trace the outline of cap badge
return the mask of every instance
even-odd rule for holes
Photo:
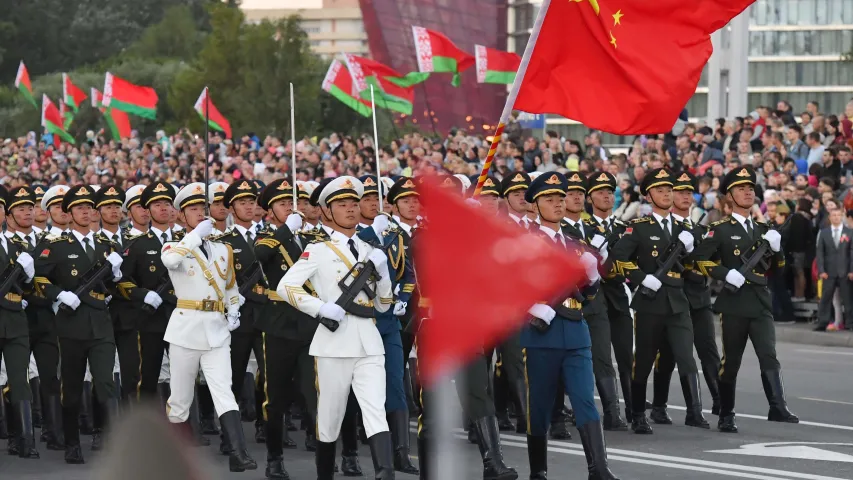
[[[247,181],[243,181],[241,185],[238,188],[238,190],[251,190],[252,187],[251,187]]]
[[[553,174],[549,179],[545,181],[546,184],[553,185],[558,185],[561,183],[560,180],[557,175]]]
[[[35,192],[37,195],[41,195],[45,193],[45,192],[40,186],[35,188]]]
[[[85,186],[84,186],[80,188],[76,194],[76,195],[80,196],[81,195],[87,195],[90,193],[86,188]]]
[[[606,173],[602,172],[596,179],[596,181],[602,182],[606,182],[610,180],[610,179]]]
[[[291,187],[287,181],[285,179],[277,188],[277,190],[283,190],[287,189]]]
[[[513,179],[510,181],[515,182],[521,182],[525,181],[524,177],[520,174],[522,173],[517,173]]]
[[[158,183],[156,187],[153,190],[154,193],[158,193],[161,192],[166,191],[169,189],[162,183]]]
[[[203,192],[203,187],[200,185],[196,185],[193,191],[194,194],[202,194]]]
[[[115,188],[116,187],[111,187],[103,194],[110,196],[110,195],[115,196],[119,195]]]
[[[373,179],[373,177],[368,177],[363,183],[364,186],[375,186],[377,185]]]
[[[576,172],[575,175],[574,173],[570,179],[569,177],[569,181],[576,182],[580,182],[582,181],[580,177]]]
[[[28,193],[26,189],[24,188],[20,188],[16,194],[15,197],[24,197],[28,195]]]
[[[739,177],[749,177],[750,175],[747,169],[745,168],[744,168],[736,175]]]
[[[404,188],[415,188],[415,185],[410,178],[401,186]]]
[[[663,169],[659,171],[657,175],[655,175],[655,178],[661,179],[662,178],[668,178],[669,176],[669,175],[666,170],[663,170]]]
[[[340,188],[345,189],[350,189],[354,188],[354,186],[352,182],[348,179],[346,179],[340,184]]]
[[[678,179],[677,181],[682,182],[688,182],[691,180],[688,174],[687,173],[683,173]]]
[[[491,178],[487,178],[483,186],[486,187],[493,187],[495,186]]]

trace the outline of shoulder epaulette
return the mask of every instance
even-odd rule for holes
[[[644,216],[646,217],[641,217],[630,220],[628,223],[632,225],[637,224],[649,222],[653,221],[651,216]]]
[[[711,227],[714,227],[725,223],[733,219],[729,216],[727,216],[717,221],[710,224]]]
[[[139,233],[141,234],[133,235],[128,234],[124,239],[126,241],[131,241],[141,237],[149,235],[146,233]]]
[[[59,237],[49,238],[48,239],[50,243],[56,243],[61,241],[65,241],[72,242],[68,237],[62,236],[57,236]]]
[[[262,245],[267,246],[271,248],[275,248],[279,246],[280,242],[273,237],[268,237],[257,240],[256,245]]]

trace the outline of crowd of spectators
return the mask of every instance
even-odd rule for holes
[[[668,134],[637,136],[627,148],[605,146],[598,131],[578,139],[566,138],[547,130],[540,138],[531,136],[514,123],[509,125],[496,153],[492,174],[499,179],[516,171],[579,171],[585,174],[604,169],[616,176],[618,184],[615,215],[623,222],[647,214],[651,210],[636,188],[647,171],[664,165],[677,172],[687,170],[699,177],[693,220],[707,225],[722,218],[730,212],[718,184],[727,171],[742,165],[752,165],[758,173],[757,200],[752,213],[757,220],[782,224],[788,216],[794,215],[784,235],[789,268],[775,292],[790,291],[778,306],[779,320],[792,321],[790,303],[812,300],[818,296],[820,272],[815,271],[816,232],[829,225],[830,212],[840,209],[848,226],[853,227],[853,163],[850,156],[853,145],[853,99],[842,113],[821,112],[819,103],[810,101],[800,113],[784,100],[773,107],[761,106],[744,118],[720,119],[710,125],[689,123],[684,116]],[[52,136],[30,132],[24,137],[0,140],[0,183],[10,188],[23,184],[117,184],[125,188],[159,178],[179,185],[204,179],[204,138],[185,129],[169,134],[160,130],[153,138],[140,138],[136,133],[118,143],[90,131],[82,142],[55,144]],[[486,156],[491,138],[469,136],[465,130],[452,130],[445,138],[432,138],[416,133],[406,134],[380,147],[378,156],[383,175],[416,175],[422,172],[442,170],[471,177],[478,175]],[[251,132],[233,140],[211,134],[211,178],[228,182],[241,178],[258,179],[266,183],[291,171],[292,142],[273,135],[262,138]],[[326,176],[375,174],[376,158],[372,136],[349,137],[334,133],[324,138],[306,137],[296,142],[297,180],[319,180]]]

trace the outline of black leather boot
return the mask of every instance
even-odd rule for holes
[[[271,460],[281,458],[283,453],[283,439],[285,432],[283,418],[282,414],[271,409],[267,409],[268,418],[265,427],[266,446],[267,452],[267,469],[269,469]]]
[[[702,408],[701,393],[699,385],[699,377],[697,372],[685,375],[681,375],[680,380],[687,410],[685,420],[685,425],[695,427],[703,428],[707,429],[711,427],[703,415]]]
[[[9,404],[6,408],[7,419],[8,423],[7,454],[11,456],[18,456],[20,451],[19,447],[20,445],[19,440],[21,433],[21,425],[19,416],[14,405]]]
[[[58,395],[52,395],[45,399],[44,423],[47,428],[43,428],[43,436],[48,450],[61,451],[65,448],[64,436],[62,418],[62,411],[61,400]]]
[[[578,428],[586,458],[588,466],[588,480],[619,480],[609,469],[607,459],[606,448],[603,429],[600,422],[590,422]]]
[[[418,455],[419,468],[420,472],[419,476],[419,480],[432,480],[429,476],[430,467],[429,462],[429,450],[428,441],[424,438],[419,436],[417,439]]]
[[[620,381],[620,385],[622,392],[623,399],[625,403],[625,418],[627,423],[632,417],[632,401],[631,376],[630,372],[619,372]]]
[[[317,441],[315,448],[315,462],[317,474],[317,480],[333,480],[335,471],[336,442],[323,442]]]
[[[0,439],[5,440],[9,438],[9,417],[7,411],[7,403],[4,396],[2,392],[5,388],[5,385],[0,385]]]
[[[255,386],[255,376],[250,372],[245,372],[244,379],[240,392],[240,398],[239,405],[241,413],[241,419],[245,422],[255,422],[258,413],[255,409],[255,402],[254,398]]]
[[[94,432],[94,415],[92,383],[90,382],[84,382],[81,397],[79,413],[79,432],[84,435],[92,435]]]
[[[387,415],[388,422],[392,440],[394,452],[394,467],[396,471],[413,475],[418,475],[419,471],[413,464],[410,458],[410,440],[408,411],[404,410],[398,410],[392,412]]]
[[[230,472],[242,472],[246,470],[257,470],[257,464],[251,457],[248,452],[242,426],[239,412],[235,410],[224,413],[220,418],[220,423],[230,444],[229,466]]]
[[[552,412],[552,418],[549,433],[551,439],[560,440],[570,440],[572,437],[568,429],[569,419],[565,407],[565,392],[561,382],[556,394]]]
[[[29,381],[32,394],[32,419],[34,428],[43,429],[43,408],[41,390],[41,386],[39,377],[35,377]]]
[[[649,417],[655,424],[672,425],[673,423],[672,418],[668,415],[667,406],[670,383],[672,375],[672,371],[666,372],[655,369],[653,376],[653,398],[651,411]]]
[[[643,382],[632,382],[631,388],[632,394],[632,423],[631,427],[633,432],[637,434],[653,434],[653,430],[649,424],[645,414],[645,404],[646,384]]]
[[[85,464],[80,443],[79,428],[79,413],[78,409],[74,408],[63,407],[62,414],[63,429],[65,437],[65,455],[64,453],[65,462],[69,464]]]
[[[196,394],[190,407],[188,420],[192,428],[193,436],[193,445],[200,447],[205,447],[210,445],[210,440],[204,436],[202,432],[200,412],[198,397],[198,395]]]
[[[527,435],[528,454],[530,470],[530,480],[547,480],[547,436],[535,436]]]
[[[282,437],[282,448],[291,449],[297,448],[297,443],[289,436],[292,426],[294,432],[296,429],[294,424],[288,423],[286,419],[283,424]],[[287,417],[285,415],[285,420]],[[267,422],[269,422],[269,418]]]
[[[261,379],[256,383],[254,393],[255,405],[255,409],[257,413],[255,423],[255,439],[256,443],[266,443],[266,431],[264,427],[266,422],[264,404],[266,398],[266,394],[263,388],[263,383],[259,383]]]
[[[272,457],[268,455],[265,471],[266,478],[284,480],[290,480],[290,477],[284,466],[282,455]]]
[[[199,384],[196,388],[196,395],[200,420],[200,430],[203,435],[219,435],[220,431],[215,422],[215,412],[212,397],[209,388],[206,384]]]
[[[605,430],[614,431],[627,431],[627,423],[621,419],[618,397],[617,386],[617,379],[614,377],[605,377],[596,382],[597,387],[602,404],[603,416],[603,426]]]
[[[719,382],[720,400],[720,415],[718,421],[718,431],[726,433],[738,433],[738,428],[735,422],[735,394],[736,384],[723,382]]]
[[[527,425],[528,405],[527,388],[522,378],[518,378],[511,386],[514,395],[518,406],[518,416],[516,420],[516,433],[521,434],[527,434]]]
[[[395,480],[395,471],[393,465],[393,453],[390,432],[380,432],[368,438],[374,469],[375,480]]]
[[[466,427],[467,435],[467,439],[469,443],[474,444],[478,444],[477,433],[473,421],[469,420]]]
[[[26,458],[39,459],[39,454],[36,448],[32,404],[28,399],[24,401],[20,401],[16,404],[15,409],[18,417],[19,435],[18,443],[19,441],[18,454],[20,458]]]
[[[518,478],[516,470],[505,465],[503,459],[500,441],[500,435],[496,417],[485,417],[475,421],[475,427],[477,431],[477,436],[479,440],[478,444],[483,461],[484,471],[483,476],[484,480],[514,480]]]
[[[710,394],[712,399],[712,410],[711,408],[712,415],[720,416],[720,396],[718,382],[719,365],[703,365],[703,374]]]
[[[340,469],[344,476],[353,477],[363,476],[364,475],[360,466],[358,454],[359,439],[358,437],[357,418],[349,419],[354,423],[349,428],[341,430],[342,460]]]
[[[769,421],[788,423],[799,423],[799,418],[788,409],[785,397],[783,381],[780,370],[769,370],[762,372],[762,381],[767,399],[770,406],[768,416]]]

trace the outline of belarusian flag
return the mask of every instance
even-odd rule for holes
[[[91,102],[93,108],[99,108],[103,115],[110,129],[113,139],[119,141],[123,138],[129,138],[131,134],[131,127],[128,115],[122,111],[103,107],[102,102],[103,97],[100,91],[95,88],[91,88]]]
[[[475,50],[477,77],[478,83],[504,84],[512,84],[514,80],[521,61],[521,57],[515,53],[502,51],[490,48],[480,45],[476,45]]]
[[[27,100],[37,108],[39,108],[33,96],[33,90],[28,72],[23,61],[21,60],[15,81],[15,85],[21,92],[25,98]]]
[[[194,106],[195,110],[199,113],[203,121],[208,121],[210,127],[215,130],[220,131],[225,133],[226,138],[232,138],[232,133],[230,124],[227,120],[218,110],[209,97],[209,92],[206,86],[201,93]],[[207,115],[204,113],[207,109]]]
[[[104,107],[122,111],[149,119],[156,119],[156,109],[158,101],[158,96],[154,88],[135,85],[108,72],[105,81],[105,88],[102,102]]]
[[[384,108],[408,115],[412,114],[414,98],[414,88],[401,86],[388,78],[402,79],[406,78],[391,68],[375,61],[350,54],[345,54],[346,65],[351,75],[355,88],[361,99],[370,101],[370,85],[374,85],[374,99],[377,107]]]
[[[59,110],[46,95],[43,95],[42,104],[42,113],[41,124],[46,130],[52,134],[57,135],[65,141],[71,143],[75,143],[74,138],[63,128],[63,120]]]
[[[369,101],[359,98],[359,94],[355,87],[351,74],[341,62],[335,59],[331,64],[322,84],[322,89],[330,94],[360,114],[369,117],[372,113],[371,103]]]
[[[460,73],[475,64],[474,57],[458,48],[452,41],[442,34],[419,26],[412,26],[419,68],[420,72],[445,72],[454,73],[452,84],[457,87],[460,83]]]
[[[78,112],[80,106],[87,97],[83,90],[82,90],[71,82],[70,78],[67,73],[62,73],[63,97],[63,102],[72,109],[74,113]]]
[[[63,100],[59,100],[59,109],[60,115],[63,120],[63,129],[68,130],[72,122],[74,117],[74,113],[67,105]]]

